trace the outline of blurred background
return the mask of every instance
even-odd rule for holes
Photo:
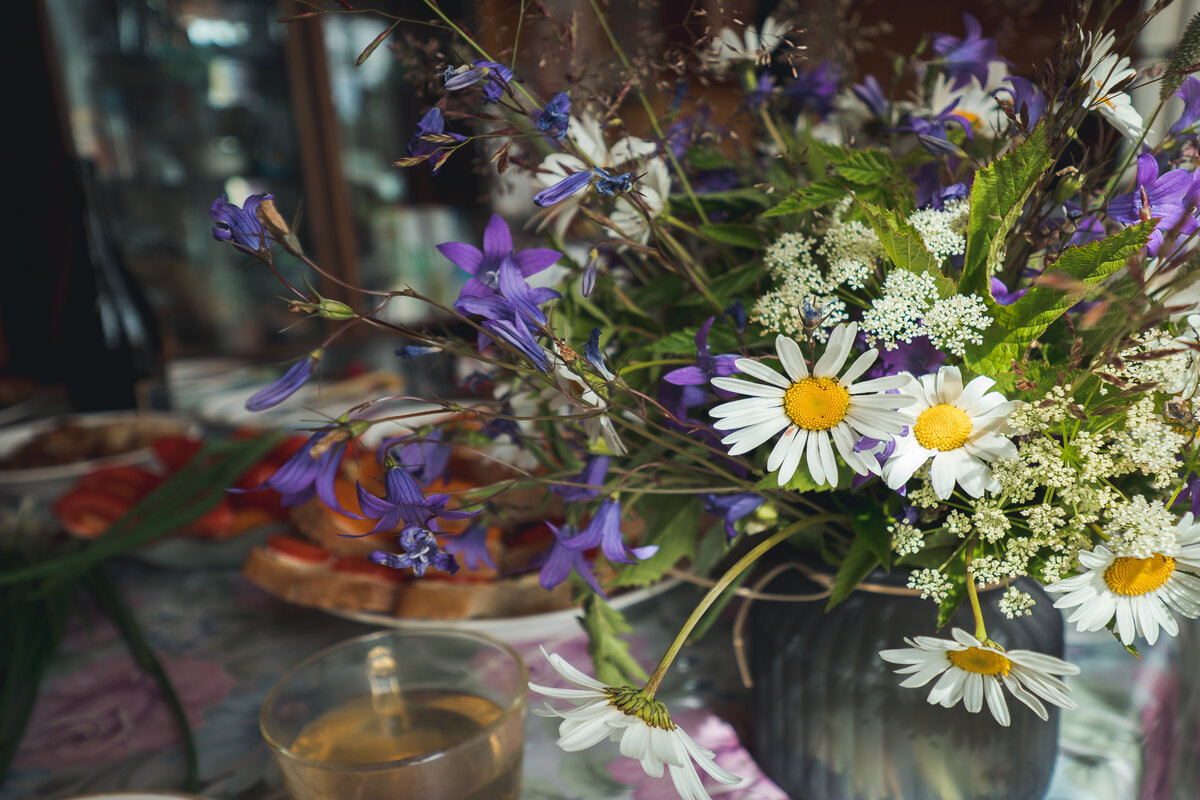
[[[331,328],[288,311],[269,269],[212,239],[208,206],[222,194],[238,205],[251,193],[272,192],[284,217],[295,218],[305,250],[336,277],[317,286],[323,295],[354,303],[337,281],[378,289],[408,285],[443,301],[456,296],[459,272],[433,248],[446,240],[476,241],[493,207],[519,230],[532,208],[518,178],[497,186],[488,176],[486,153],[451,160],[435,181],[426,169],[394,168],[420,115],[436,98],[433,75],[448,62],[461,62],[430,29],[407,25],[359,68],[355,58],[386,26],[370,14],[333,15],[281,25],[278,18],[308,9],[292,0],[28,0],[9,5],[3,27],[7,106],[3,168],[10,209],[4,216],[6,252],[0,306],[0,409],[36,391],[48,391],[66,408],[190,407],[208,390],[254,381],[318,344]],[[1030,74],[1057,45],[1065,2],[927,0],[916,6],[879,1],[617,0],[611,3],[620,38],[646,47],[695,42],[720,20],[736,18],[757,24],[773,13],[808,31],[797,38],[811,64],[832,59],[857,79],[870,72],[886,79],[896,54],[912,52],[924,30],[962,34],[962,11],[974,12],[1018,73]],[[585,56],[602,64],[608,50],[586,0],[542,0],[546,5],[508,0],[441,0],[443,11],[475,30],[492,53],[510,47],[521,7],[543,10],[572,24],[571,53],[538,45],[556,30],[527,22],[517,60],[519,72],[549,95],[566,84],[596,80],[601,92],[621,89],[573,71]],[[352,334],[341,338],[325,364],[325,375],[377,369],[402,371],[392,351],[398,343]],[[1179,2],[1139,42],[1141,56],[1158,57],[1175,41],[1195,3]],[[375,7],[423,21],[431,14],[415,0],[380,0]],[[724,87],[684,79],[716,109],[722,109]],[[424,322],[422,308],[396,303],[387,312],[407,322]],[[279,268],[295,276],[298,264],[282,253]],[[1133,16],[1140,4],[1128,1],[1116,15]],[[850,50],[830,51],[834,40],[853,42]]]

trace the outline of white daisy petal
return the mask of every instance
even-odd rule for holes
[[[792,381],[797,381],[809,377],[809,372],[798,343],[789,337],[781,334],[776,339],[776,348],[782,364]]]
[[[716,377],[711,380],[712,385],[725,390],[739,394],[760,397],[783,398],[784,392],[779,386],[759,384],[732,377]]]
[[[786,390],[793,382],[773,369],[755,360],[742,358],[735,361],[735,366],[739,371]]]

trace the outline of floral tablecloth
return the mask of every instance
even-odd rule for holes
[[[172,676],[195,730],[199,756],[200,794],[212,800],[262,800],[287,797],[258,729],[258,711],[268,690],[287,669],[327,645],[371,631],[369,627],[320,612],[288,605],[256,589],[229,567],[189,571],[125,562],[114,567],[151,642]],[[75,622],[46,681],[12,770],[0,791],[0,800],[48,799],[117,789],[178,790],[185,770],[177,732],[153,680],[133,663],[116,631],[102,617]],[[1068,659],[1082,663],[1085,679],[1072,681],[1081,709],[1063,714],[1059,764],[1048,800],[1163,800],[1194,795],[1177,794],[1181,778],[1195,777],[1200,735],[1179,736],[1180,722],[1196,725],[1199,688],[1190,686],[1174,663],[1199,647],[1162,646],[1148,650],[1142,663],[1122,655],[1104,636],[1069,636]],[[717,752],[717,763],[750,779],[743,787],[713,787],[730,800],[786,800],[786,795],[761,775],[739,740],[740,689],[728,652],[728,637],[718,630],[678,660],[663,690],[677,719],[702,744]],[[667,800],[674,797],[669,779],[649,779],[635,762],[620,758],[613,745],[565,757],[554,747],[556,720],[529,715],[523,798],[530,800]],[[644,664],[651,665],[696,594],[683,586],[629,612],[636,629],[632,649]],[[585,638],[577,635],[544,644],[576,664],[586,664]],[[554,680],[534,641],[520,645],[535,681]]]

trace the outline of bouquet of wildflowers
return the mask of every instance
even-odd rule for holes
[[[933,33],[885,79],[803,59],[804,34],[786,19],[717,25],[689,51],[648,57],[621,44],[597,2],[594,20],[616,54],[608,85],[579,78],[543,96],[520,76],[514,53],[489,53],[431,0],[429,25],[449,42],[428,107],[396,166],[437,171],[451,158],[480,159],[530,194],[530,226],[545,246],[517,248],[509,224],[494,215],[479,242],[444,242],[445,268],[467,275],[452,307],[423,298],[471,334],[464,338],[384,321],[379,312],[393,297],[421,297],[409,288],[366,294],[361,309],[329,301],[277,270],[276,245],[319,274],[267,195],[213,204],[214,234],[275,269],[299,310],[396,335],[403,358],[441,349],[473,363],[468,381],[487,395],[470,403],[431,399],[437,410],[475,423],[438,426],[407,418],[414,432],[383,444],[384,487],[360,486],[358,510],[341,508],[331,483],[350,442],[390,416],[372,416],[373,399],[311,434],[308,445],[266,483],[293,505],[317,496],[336,511],[378,519],[377,531],[396,531],[396,548],[372,559],[419,575],[484,557],[483,539],[505,491],[544,488],[553,542],[531,565],[547,589],[569,580],[582,590],[597,680],[552,654],[549,661],[577,689],[534,688],[563,701],[560,746],[575,751],[612,737],[652,775],[668,769],[682,797],[707,798],[697,766],[722,783],[738,782],[676,726],[654,694],[685,639],[759,558],[784,540],[813,549],[828,563],[833,606],[876,569],[904,569],[941,624],[967,603],[977,624],[879,653],[914,688],[933,683],[928,702],[988,712],[1007,726],[1010,696],[1046,719],[1046,704],[1073,707],[1064,677],[1078,668],[1044,653],[1005,650],[987,636],[978,589],[1001,586],[999,606],[1008,617],[1026,616],[1034,599],[1013,584],[1020,577],[1041,582],[1080,630],[1108,629],[1126,649],[1178,632],[1179,617],[1200,617],[1200,492],[1195,441],[1200,380],[1199,171],[1200,80],[1188,75],[1200,58],[1200,20],[1193,20],[1169,61],[1139,74],[1124,54],[1161,2],[1119,32],[1104,28],[1113,3],[1079,6],[1054,57],[1036,75],[1015,75],[970,14],[961,31]],[[650,676],[642,672],[620,643],[621,617],[605,604],[606,592],[656,581],[681,565],[716,581]],[[496,484],[467,492],[450,511],[439,483],[456,448],[503,467]],[[255,409],[280,403],[314,374],[320,349],[252,399]],[[1128,92],[1147,83],[1158,85],[1158,107],[1143,119]],[[740,92],[733,114],[716,114],[707,100],[719,88]],[[443,533],[438,519],[471,516],[465,533]],[[541,19],[568,47],[575,28]],[[367,57],[400,26],[418,24],[397,19],[362,55]]]

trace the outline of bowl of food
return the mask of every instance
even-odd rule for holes
[[[36,502],[49,502],[69,488],[80,477],[101,467],[122,464],[148,464],[153,462],[152,443],[160,437],[198,432],[197,424],[186,418],[170,414],[123,412],[102,412],[70,415],[12,425],[0,430],[0,498],[10,501],[28,498]]]

